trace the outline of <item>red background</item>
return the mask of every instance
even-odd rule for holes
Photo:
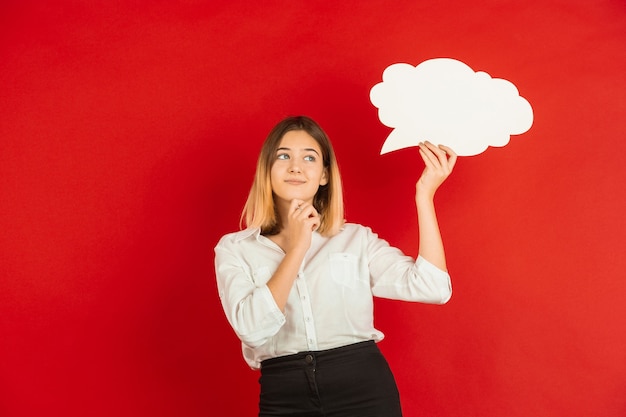
[[[626,121],[626,4],[622,1],[417,1],[189,2],[112,1],[3,1],[0,16],[0,416],[255,416],[259,374],[248,369],[219,305],[213,269],[213,247],[222,234],[236,229],[261,143],[271,126],[285,115],[303,113],[318,119],[333,139],[344,177],[348,220],[369,225],[383,237],[412,255],[417,252],[413,191],[422,164],[413,148],[377,155],[390,129],[381,125],[367,95],[387,66],[398,61],[416,64],[434,57],[452,57],[496,77],[512,80],[534,108],[534,126],[507,146],[460,160],[453,175],[438,193],[437,202],[455,293],[444,307],[377,301],[377,325],[388,337],[381,345],[396,375],[406,416],[625,416],[626,410],[625,194],[626,166],[623,160]]]

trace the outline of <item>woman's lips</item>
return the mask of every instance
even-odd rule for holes
[[[289,179],[291,180],[286,180],[285,182],[292,185],[300,185],[305,183],[305,181],[303,180]]]

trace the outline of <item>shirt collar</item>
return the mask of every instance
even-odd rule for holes
[[[236,238],[236,242],[246,239],[254,235],[257,240],[260,233],[260,228],[248,228],[239,232]]]

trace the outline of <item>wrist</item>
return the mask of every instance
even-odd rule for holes
[[[303,259],[305,255],[308,250],[308,246],[302,244],[298,244],[290,247],[285,250],[285,254],[291,257]]]
[[[415,201],[418,206],[429,205],[433,205],[434,203],[434,192],[432,193],[417,190],[415,197]]]

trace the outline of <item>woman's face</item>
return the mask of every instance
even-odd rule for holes
[[[288,131],[283,137],[279,145],[270,173],[271,184],[276,204],[288,206],[293,199],[297,199],[312,203],[314,197],[318,190],[319,186],[327,184],[327,171],[324,167],[321,149],[316,140],[303,130]]]

